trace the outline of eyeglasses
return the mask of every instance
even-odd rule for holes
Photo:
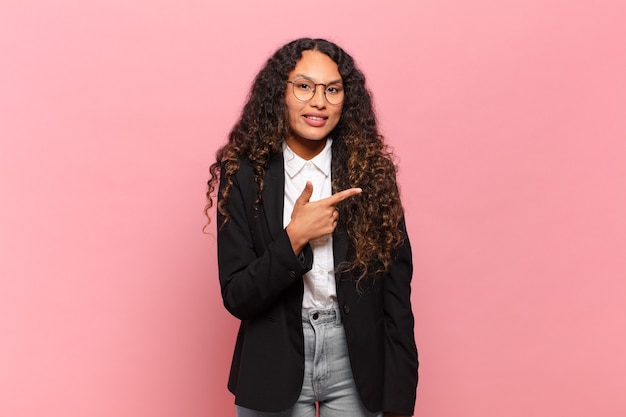
[[[333,105],[337,105],[342,103],[344,99],[344,91],[342,83],[337,82],[329,84],[315,83],[311,80],[302,78],[292,81],[288,81],[286,82],[292,84],[292,90],[295,97],[300,101],[305,102],[311,100],[314,96],[317,90],[317,86],[324,86],[324,95],[328,103]]]

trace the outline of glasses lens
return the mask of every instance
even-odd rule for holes
[[[327,86],[325,90],[325,94],[327,101],[331,104],[339,104],[343,102],[344,98],[344,90],[342,84],[334,83],[336,84],[331,84]]]
[[[295,97],[299,100],[304,101],[308,101],[314,96],[315,92],[315,85],[312,81],[304,79],[294,80],[293,84],[293,90]]]

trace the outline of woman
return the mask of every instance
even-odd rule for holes
[[[206,213],[214,205],[213,193],[219,181],[217,210],[219,275],[224,304],[228,311],[241,320],[228,386],[235,395],[238,416],[314,416],[317,404],[321,417],[384,416],[408,416],[413,414],[417,381],[417,361],[410,296],[412,261],[396,180],[396,168],[379,132],[363,74],[355,67],[353,59],[337,45],[321,39],[299,39],[282,47],[270,58],[255,79],[247,103],[226,144],[217,153],[208,184]]]

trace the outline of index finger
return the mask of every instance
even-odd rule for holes
[[[359,188],[351,188],[336,193],[329,197],[323,200],[330,205],[335,205],[344,200],[350,197],[361,193],[363,189]]]

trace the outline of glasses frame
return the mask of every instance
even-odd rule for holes
[[[345,99],[345,91],[344,96],[339,103],[333,103],[329,101],[326,95],[327,90],[327,86],[337,84],[343,86],[342,82],[334,82],[329,84],[319,83],[314,83],[311,79],[305,78],[299,78],[292,81],[289,80],[286,82],[292,85],[292,92],[294,96],[298,101],[303,102],[307,102],[313,99],[317,91],[317,86],[324,86],[323,93],[324,97],[328,104],[333,105],[339,105],[343,103]],[[296,95],[295,88],[296,82],[303,80],[310,82],[314,85],[313,95],[309,99],[303,100]]]

